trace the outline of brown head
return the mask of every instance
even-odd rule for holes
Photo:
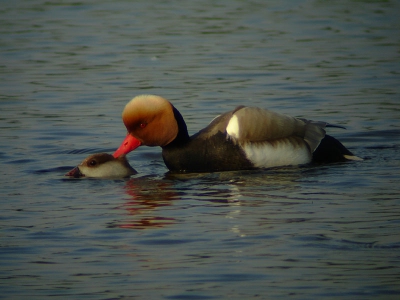
[[[71,177],[83,177],[106,178],[119,178],[128,177],[137,173],[131,166],[124,155],[119,156],[118,158],[114,158],[112,155],[105,153],[98,153],[89,156],[80,164],[65,175]]]
[[[123,121],[129,133],[140,141],[142,145],[153,146],[165,146],[174,140],[178,133],[178,125],[173,112],[173,107],[171,103],[165,99],[161,97],[153,95],[141,95],[132,99],[125,107],[122,114]]]
[[[135,149],[140,145],[153,146],[166,146],[175,139],[179,132],[178,125],[174,115],[174,109],[171,103],[162,97],[154,95],[140,95],[132,99],[125,107],[122,114],[123,121],[128,131],[128,135],[113,155],[114,157],[118,157],[119,155],[126,154]]]

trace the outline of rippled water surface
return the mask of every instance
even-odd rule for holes
[[[3,1],[0,10],[0,159],[1,163],[0,268],[0,299],[6,299],[81,299],[397,299],[400,295],[400,44],[399,1],[39,1],[24,1]],[[68,179],[62,175],[91,153],[115,151],[126,133],[120,117],[123,107],[133,96],[144,93],[159,94],[172,101],[183,115],[192,134],[207,125],[214,116],[242,104],[259,106],[295,116],[327,121],[348,128],[328,130],[365,161],[319,166],[283,168],[246,172],[227,172],[211,174],[169,175],[163,163],[159,148],[140,148],[128,157],[139,174],[125,180]]]

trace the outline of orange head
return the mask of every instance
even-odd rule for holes
[[[175,139],[179,131],[177,122],[175,118],[172,104],[164,98],[153,95],[140,95],[132,99],[125,107],[122,114],[123,121],[128,131],[128,135],[127,136],[119,148],[114,154],[115,157],[125,154],[135,149],[141,145],[154,146],[166,146]]]

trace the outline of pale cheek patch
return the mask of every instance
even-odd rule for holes
[[[108,177],[122,177],[127,176],[129,175],[127,171],[122,168],[121,167],[117,162],[112,161],[97,166],[95,167],[79,166],[80,169],[83,174],[87,177],[101,178]]]
[[[238,119],[236,115],[233,115],[230,120],[226,129],[227,132],[229,136],[233,137],[231,138],[239,139],[239,124]]]
[[[245,153],[247,158],[253,163],[255,167],[262,168],[267,168],[279,166],[297,165],[304,164],[311,162],[312,157],[310,151],[306,145],[300,146],[291,144],[289,141],[283,141],[274,146],[269,143],[259,143],[255,144],[247,143],[243,145],[243,149]]]
[[[97,178],[107,176],[110,174],[110,171],[108,167],[103,167],[107,165],[105,164],[101,165],[103,166],[91,167],[83,166],[79,166],[81,173],[85,175],[87,177],[92,177]],[[106,174],[108,175],[103,175]]]

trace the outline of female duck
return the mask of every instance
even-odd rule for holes
[[[80,177],[107,178],[119,178],[128,177],[137,173],[129,164],[124,154],[115,159],[112,155],[105,153],[99,153],[88,156],[83,162],[73,169],[64,175],[77,178]]]
[[[330,162],[359,159],[343,146],[339,141],[325,133],[325,127],[333,126],[323,122],[317,122],[288,116],[260,108],[240,106],[215,118],[208,126],[189,138],[186,125],[179,111],[168,101],[161,97],[153,95],[141,95],[132,99],[126,106],[122,114],[123,121],[128,131],[128,135],[113,155],[118,157],[131,151],[142,145],[151,146],[161,146],[164,161],[169,170],[176,172],[205,172],[239,170],[306,164],[312,162]]]

